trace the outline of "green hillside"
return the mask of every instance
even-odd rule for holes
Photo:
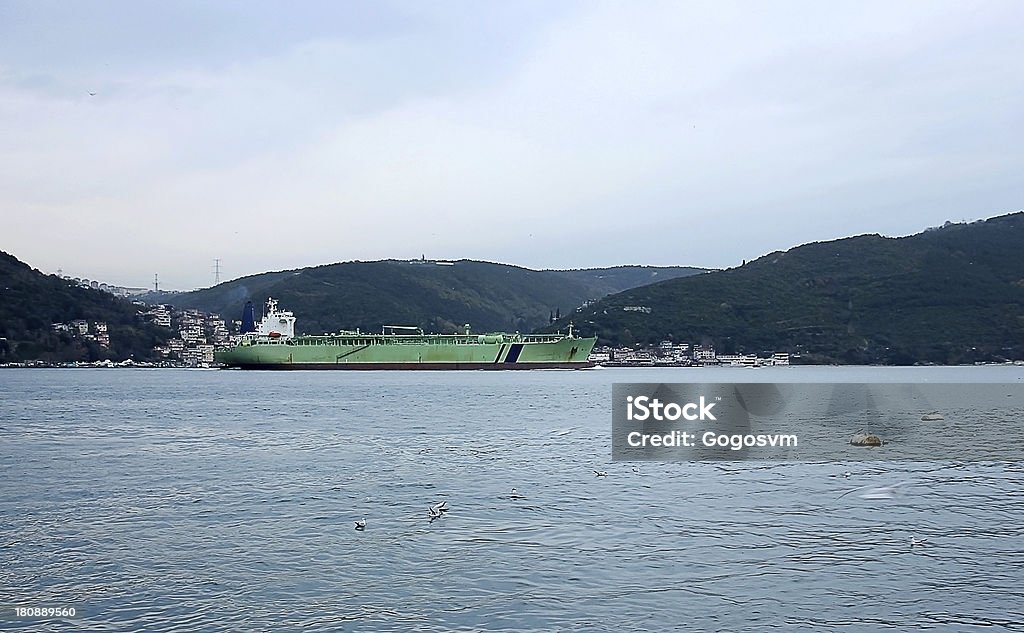
[[[6,253],[0,251],[0,363],[30,360],[41,360],[53,362],[68,361],[122,360],[128,358],[142,360],[151,358],[153,346],[169,339],[170,331],[145,323],[131,303],[101,291],[79,287],[54,275],[45,275]],[[110,348],[102,347],[95,342],[63,332],[54,331],[52,323],[67,323],[78,319],[107,322],[110,341]]]
[[[810,244],[766,255],[741,267],[658,283],[613,295],[571,316],[583,333],[597,333],[603,341],[614,343],[652,343],[664,339],[714,344],[719,352],[790,351],[820,362],[909,364],[915,362],[954,363],[1024,357],[1024,212],[968,224],[950,225],[905,238],[889,238],[873,235]]]
[[[591,288],[592,297],[598,298],[630,289],[663,281],[708,272],[708,269],[692,267],[621,266],[607,268],[581,269],[567,270],[555,270],[549,271],[565,277],[586,283]]]
[[[260,306],[269,295],[279,299],[282,307],[294,311],[298,318],[297,329],[310,334],[356,328],[374,331],[385,325],[416,325],[430,330],[451,331],[469,322],[475,330],[528,330],[547,324],[551,310],[570,311],[590,297],[587,285],[544,272],[503,265],[471,261],[459,261],[449,266],[398,261],[340,263],[298,270],[264,274],[223,283],[211,288],[175,296],[168,299],[174,306],[196,308],[238,319],[246,299]]]
[[[548,324],[552,312],[567,314],[585,302],[622,289],[632,278],[654,278],[653,272],[665,270],[667,276],[700,269],[668,269],[636,267],[582,271],[537,271],[509,265],[463,260],[445,266],[427,262],[392,261],[348,262],[290,271],[261,274],[224,283],[212,288],[165,297],[163,300],[180,308],[196,308],[238,319],[246,299],[260,306],[269,295],[280,300],[282,307],[296,312],[298,329],[309,334],[357,328],[376,332],[383,325],[416,325],[432,331],[453,331],[468,322],[476,331],[530,331]]]

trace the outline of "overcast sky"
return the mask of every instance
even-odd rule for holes
[[[724,267],[800,243],[866,233],[905,235],[951,220],[984,218],[1024,208],[1024,2],[593,2],[370,2],[57,2],[0,0],[0,247],[41,270],[142,287],[159,272],[163,287],[185,289],[213,284],[213,258],[221,258],[222,278],[356,259],[429,257],[485,259],[541,269],[636,264]]]

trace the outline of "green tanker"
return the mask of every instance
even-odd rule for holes
[[[216,360],[226,366],[247,369],[341,369],[368,370],[391,369],[436,370],[574,368],[592,367],[588,359],[597,338],[582,338],[574,334],[570,325],[569,334],[471,334],[468,326],[463,334],[426,334],[417,328],[385,326],[379,335],[352,331],[312,336],[295,336],[294,331],[295,317],[291,312],[279,311],[275,300],[269,298],[265,315],[259,323],[255,323],[250,304],[243,319],[242,335],[235,345],[215,351]]]

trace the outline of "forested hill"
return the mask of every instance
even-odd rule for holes
[[[347,262],[289,271],[260,274],[226,282],[208,289],[168,296],[161,300],[182,308],[195,308],[238,319],[245,301],[251,300],[258,306],[270,296],[280,300],[281,307],[295,312],[299,332],[318,333],[357,328],[374,332],[387,324],[420,326],[429,331],[453,331],[468,323],[477,331],[530,331],[548,324],[552,314],[566,314],[584,303],[641,283],[704,271],[695,268],[639,266],[568,271],[534,270],[503,264],[466,260],[447,262],[389,260],[369,262]]]
[[[966,224],[950,224],[908,237],[896,238],[869,235],[809,244],[765,256],[737,268],[663,282],[615,294],[569,317],[586,333],[597,333],[604,342],[632,344],[668,340],[713,344],[719,352],[790,351],[819,362],[907,364],[917,362],[951,363],[1024,358],[1024,212]]]
[[[136,306],[105,292],[80,287],[54,275],[46,275],[4,252],[0,252],[0,363],[30,360],[59,361],[91,361],[107,359],[121,360],[131,358],[142,360],[152,358],[152,347],[170,338],[170,331],[148,324],[140,317]],[[106,347],[91,339],[54,329],[53,323],[69,323],[77,319],[107,323],[110,346]]]
[[[598,298],[630,289],[671,279],[695,275],[708,272],[705,268],[675,266],[667,267],[628,265],[606,268],[599,268],[564,270],[554,270],[550,271],[565,277],[584,282],[591,287],[594,298]]]

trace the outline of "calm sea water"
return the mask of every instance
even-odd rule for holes
[[[1020,463],[611,463],[609,400],[612,382],[806,381],[1021,382],[1024,368],[792,368],[756,370],[680,369],[505,372],[259,372],[163,370],[0,370],[0,629],[90,631],[296,630],[317,631],[587,631],[694,630],[763,631],[780,626],[792,631],[1024,630],[1024,469]],[[14,606],[75,607],[78,616],[64,620],[11,617]],[[430,523],[427,507],[446,499],[451,511]],[[354,531],[354,520],[366,518],[366,530]]]

